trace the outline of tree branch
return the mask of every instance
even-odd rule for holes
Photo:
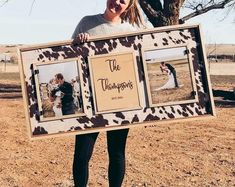
[[[215,3],[207,7],[200,6],[200,10],[199,7],[197,7],[195,12],[189,14],[180,19],[182,22],[186,22],[185,21],[197,16],[205,13],[211,10],[217,9],[221,9],[225,8],[226,5],[235,0],[225,0],[216,4],[213,0],[212,2]]]
[[[6,0],[3,2],[2,3],[0,6],[0,8],[4,6],[5,4],[9,2],[9,0]]]
[[[33,0],[33,1],[30,8],[29,17],[31,15],[34,4],[36,0]]]

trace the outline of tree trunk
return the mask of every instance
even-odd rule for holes
[[[179,24],[179,15],[180,9],[184,1],[185,0],[164,0],[164,2],[163,6],[160,0],[140,0],[139,2],[141,7],[145,13],[149,20],[153,25],[155,27],[156,27]]]
[[[163,9],[162,4],[160,0],[140,0],[139,2],[141,7],[145,13],[148,19],[152,24],[155,27],[159,27],[165,25],[164,22],[165,24],[163,13]]]
[[[181,4],[180,0],[165,0],[164,3],[164,16],[166,17],[167,25],[174,25],[179,24],[179,14],[181,6]]]

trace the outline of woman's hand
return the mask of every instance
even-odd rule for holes
[[[90,36],[88,33],[79,33],[76,38],[75,37],[72,43],[74,44],[78,44],[86,42],[89,40]]]

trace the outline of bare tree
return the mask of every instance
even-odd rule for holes
[[[154,27],[164,26],[169,25],[173,25],[183,23],[189,19],[190,19],[194,17],[205,13],[212,10],[228,8],[228,10],[234,10],[235,4],[235,0],[182,0],[140,0],[140,5],[143,10],[151,23],[152,23]],[[180,10],[183,8],[187,8],[191,10],[192,12],[188,15],[187,15],[182,18],[178,17],[180,16]]]

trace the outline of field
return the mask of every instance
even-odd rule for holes
[[[233,63],[210,63],[209,68],[211,76],[212,75],[235,75],[235,62],[231,62]]]
[[[200,120],[192,122],[186,122],[166,124],[156,124],[150,127],[139,127],[131,129],[128,138],[126,154],[126,175],[124,180],[123,187],[135,187],[139,186],[146,187],[199,187],[203,186],[214,187],[230,187],[235,186],[235,114],[235,107],[228,108],[216,107],[217,118],[209,120]],[[74,146],[74,138],[73,136],[30,141],[27,135],[27,129],[23,107],[23,102],[21,97],[14,97],[14,93],[9,93],[12,95],[11,99],[0,99],[0,122],[1,126],[0,137],[0,186],[3,187],[42,187],[72,187],[72,165]],[[108,163],[106,141],[105,133],[101,133],[96,143],[94,153],[90,163],[90,174],[89,187],[102,187],[108,186],[107,173],[107,167]],[[212,84],[215,89],[230,89],[234,86],[235,76],[211,76]],[[0,84],[2,88],[5,85],[20,86],[19,73],[0,73]]]
[[[209,44],[210,45],[206,45],[207,54],[213,54],[217,53],[217,55],[225,55],[223,54],[230,55],[234,55],[235,49],[235,44]]]
[[[3,72],[13,72],[11,73],[15,72],[19,72],[19,69],[17,64],[8,63],[6,64],[1,62],[0,65],[0,73]]]

